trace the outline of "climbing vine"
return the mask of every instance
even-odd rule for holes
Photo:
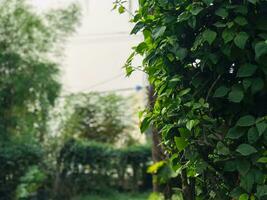
[[[140,44],[136,46],[125,67],[129,76],[136,68],[130,63],[135,54],[141,54],[144,58],[142,69],[148,74],[149,81],[155,90],[156,101],[153,110],[144,112],[141,127],[143,132],[151,123],[158,128],[169,159],[178,176],[182,193],[185,200],[198,199],[220,199],[263,200],[267,198],[267,105],[267,8],[267,2],[262,0],[139,0],[140,6],[132,20],[135,24],[131,34],[143,33],[144,39]]]

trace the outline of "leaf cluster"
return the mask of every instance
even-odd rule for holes
[[[144,36],[144,40],[134,48],[134,53],[144,56],[143,69],[148,75],[149,81],[155,90],[156,101],[153,110],[144,113],[142,126],[143,131],[151,124],[155,125],[160,131],[163,143],[169,155],[175,159],[170,160],[176,169],[186,173],[185,185],[194,179],[192,191],[197,191],[198,199],[254,199],[261,200],[266,199],[267,175],[266,155],[267,137],[267,64],[267,24],[265,19],[267,15],[267,6],[266,1],[258,0],[231,1],[217,0],[199,0],[195,1],[185,0],[139,0],[140,6],[132,20],[135,24],[131,34],[142,32]],[[127,70],[131,72],[131,66],[128,62]]]

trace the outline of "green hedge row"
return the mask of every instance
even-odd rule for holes
[[[69,186],[77,192],[102,189],[104,187],[112,187],[124,190],[137,190],[151,187],[151,176],[146,174],[147,167],[151,162],[151,148],[148,146],[138,145],[140,146],[133,146],[126,148],[115,148],[109,145],[101,143],[75,140],[67,141],[60,152],[58,159],[58,167],[60,170],[60,175],[61,181],[65,184],[64,188],[64,194]],[[76,188],[72,188],[74,184]]]

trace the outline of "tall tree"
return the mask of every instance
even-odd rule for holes
[[[39,134],[41,139],[45,127],[49,106],[53,104],[55,99],[58,95],[60,90],[60,83],[58,82],[59,66],[55,60],[51,59],[58,49],[60,43],[67,35],[73,31],[74,25],[78,18],[78,9],[75,5],[66,10],[59,10],[40,15],[36,14],[31,7],[22,0],[3,0],[0,5],[0,30],[1,34],[0,43],[0,84],[0,102],[1,108],[0,112],[1,130],[1,135],[30,133]]]
[[[0,193],[1,199],[12,199],[18,178],[27,170],[27,166],[31,164],[36,164],[39,160],[40,150],[35,142],[43,139],[46,132],[49,108],[54,105],[54,102],[60,91],[60,84],[58,80],[59,70],[59,65],[54,58],[56,53],[59,52],[60,44],[74,29],[79,16],[79,10],[76,5],[72,5],[68,9],[60,10],[55,10],[47,13],[37,14],[32,7],[23,0],[1,0],[0,5],[0,107],[0,160],[1,164],[0,181]]]

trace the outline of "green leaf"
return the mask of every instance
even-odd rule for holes
[[[254,117],[251,115],[247,115],[242,117],[237,121],[237,126],[245,127],[250,126],[255,124],[255,117]]]
[[[163,26],[159,27],[153,30],[152,33],[153,38],[156,39],[160,37],[165,33],[166,27],[167,26]]]
[[[188,89],[184,89],[178,92],[180,93],[177,95],[182,96],[183,96],[189,93],[191,90],[190,88],[186,88]]]
[[[192,5],[192,9],[191,7],[190,12],[194,15],[198,15],[203,9],[204,8],[200,6],[200,4],[195,3]]]
[[[224,171],[229,172],[233,172],[237,169],[237,165],[236,161],[231,161],[233,160],[225,162],[224,169]]]
[[[229,148],[225,146],[222,142],[218,142],[216,147],[218,154],[223,155],[229,155],[230,152]]]
[[[238,199],[244,192],[244,190],[242,188],[238,187],[237,187],[233,189],[230,194],[232,198],[233,197],[234,199]]]
[[[240,186],[244,189],[249,193],[250,193],[253,187],[254,181],[254,174],[251,172],[249,172],[246,176],[242,176],[241,179]]]
[[[120,6],[118,10],[120,14],[121,14],[125,12],[125,7],[124,6]]]
[[[249,0],[247,1],[253,4],[255,4],[259,1],[257,0]]]
[[[241,26],[244,26],[248,24],[247,20],[243,17],[239,16],[235,18],[234,21]]]
[[[257,162],[260,163],[267,163],[267,157],[262,157],[258,159]]]
[[[253,94],[254,94],[260,91],[264,88],[264,81],[260,78],[255,78],[255,80],[254,78],[251,86],[251,90]]]
[[[173,124],[169,124],[165,125],[161,130],[161,133],[164,138],[167,137],[167,136],[170,131],[174,126]]]
[[[142,22],[138,22],[134,27],[131,32],[130,34],[137,34],[140,30],[144,28],[145,24]]]
[[[244,32],[241,32],[235,37],[234,42],[238,48],[239,47],[240,49],[244,49],[247,41],[249,37],[249,36],[248,34]]]
[[[186,128],[180,128],[178,129],[180,134],[183,138],[190,138],[191,134],[191,132]]]
[[[241,137],[245,134],[245,131],[243,130],[239,127],[232,127],[234,128],[230,128],[226,136],[228,138],[233,139],[237,139]]]
[[[191,49],[194,50],[198,49],[197,48],[203,44],[203,42],[206,42],[204,41],[203,40],[202,34],[199,34],[195,39],[193,46]]]
[[[244,79],[242,82],[244,89],[246,90],[250,87],[252,83],[252,79],[250,78],[246,78],[248,79]]]
[[[251,127],[248,131],[248,139],[249,143],[253,144],[254,143],[259,139],[259,135],[257,130],[256,127]]]
[[[197,120],[189,120],[186,124],[186,128],[191,131],[193,127],[194,127],[200,122]]]
[[[252,146],[248,144],[242,144],[238,146],[236,150],[238,152],[242,155],[244,156],[248,156],[257,152],[257,150]]]
[[[237,169],[242,176],[245,176],[247,174],[250,169],[251,164],[250,163],[249,161],[242,159],[243,160],[238,160],[236,164],[237,164]]]
[[[263,199],[261,198],[265,196],[266,198],[267,195],[267,185],[258,185],[257,187],[257,191],[256,195],[259,199]]]
[[[175,60],[175,56],[174,58],[173,54],[169,53],[167,55],[168,59],[172,62]]]
[[[257,69],[258,67],[259,66],[255,65],[247,63],[247,64],[244,65],[240,67],[237,73],[237,77],[249,77],[253,75]]]
[[[203,0],[204,3],[208,5],[212,5],[210,4],[214,2],[214,0]]]
[[[187,21],[190,17],[191,16],[189,12],[184,12],[182,13],[178,16],[177,21],[180,22]]]
[[[140,127],[141,133],[144,133],[149,127],[151,122],[151,118],[149,117],[145,117],[142,121]]]
[[[235,34],[233,30],[231,29],[225,29],[222,34],[222,38],[223,38],[225,44],[233,40],[235,36]]]
[[[218,17],[219,16],[223,18],[226,18],[228,15],[228,11],[227,10],[223,8],[219,8],[219,9],[215,11],[215,13]]]
[[[244,15],[247,15],[248,11],[248,6],[246,4],[242,4],[242,5],[235,6],[234,12]]]
[[[192,28],[194,29],[196,25],[196,18],[197,17],[193,16],[189,18],[188,21],[188,25]]]
[[[176,146],[179,151],[183,151],[189,144],[187,140],[186,142],[186,139],[181,137],[176,137],[174,138]]]
[[[178,60],[182,60],[187,56],[187,52],[188,52],[186,48],[179,48],[175,53],[175,55]]]
[[[217,98],[226,96],[230,89],[224,86],[222,86],[216,89],[214,94],[213,97]]]
[[[239,198],[239,200],[249,200],[249,195],[247,194],[242,194]]]
[[[265,122],[259,122],[261,123],[257,123],[256,126],[257,129],[259,133],[259,137],[260,136],[263,134],[267,127],[267,123]]]
[[[134,68],[131,66],[127,65],[126,67],[125,65],[126,75],[127,76],[129,77],[134,71]]]
[[[226,27],[226,24],[222,22],[218,21],[215,23],[214,22],[214,26],[218,28],[222,28]]]
[[[206,41],[211,45],[213,43],[217,36],[217,33],[209,29],[205,30],[203,33],[203,37],[204,41]]]
[[[230,92],[228,96],[228,100],[232,102],[237,103],[241,102],[244,97],[244,94],[242,90],[238,88],[233,89],[231,92]]]
[[[253,169],[252,168],[251,173],[253,173],[255,183],[259,184],[263,184],[265,182],[265,178],[263,172],[261,170]]]
[[[135,51],[139,54],[143,55],[145,50],[146,50],[148,46],[147,45],[145,42],[142,42],[139,44],[138,45],[135,49]]]
[[[255,55],[256,59],[258,59],[262,56],[267,54],[267,45],[266,41],[262,42],[258,42],[255,46]]]
[[[164,161],[161,161],[157,162],[148,167],[147,172],[148,173],[152,174],[156,174],[157,173],[159,169],[160,169],[167,163]]]

